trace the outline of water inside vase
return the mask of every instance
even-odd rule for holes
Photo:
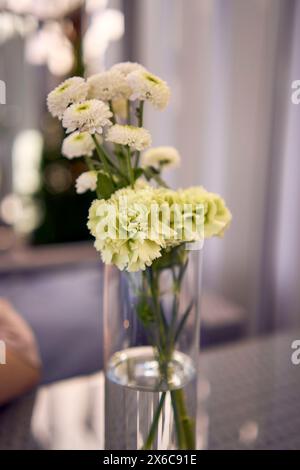
[[[167,390],[151,448],[159,450],[173,450],[178,448],[175,426],[174,415],[171,399],[171,391],[181,389],[184,395],[188,413],[194,419],[196,412],[196,377],[194,365],[190,357],[178,351],[173,353],[173,358],[170,364],[168,374],[168,383],[161,378],[158,362],[152,347],[132,347],[114,354],[108,363],[106,374],[105,390],[106,402],[105,407],[106,411],[105,416],[106,420],[105,429],[105,448],[111,450],[142,449],[146,441],[161,399],[163,392]]]
[[[169,361],[166,374],[162,374],[154,350],[151,346],[128,348],[114,354],[108,362],[107,373],[108,379],[117,384],[141,391],[158,392],[178,389],[182,388],[195,377],[195,368],[193,362],[190,357],[179,351],[174,352],[170,361]]]

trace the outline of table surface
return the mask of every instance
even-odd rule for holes
[[[300,339],[300,330],[291,332],[283,333],[260,339],[256,339],[225,347],[203,354],[200,364],[199,396],[200,406],[204,408],[203,424],[206,428],[207,439],[206,444],[209,449],[300,449],[300,365],[294,365],[291,360],[292,351],[291,344],[296,339]]]
[[[293,365],[291,359],[292,350],[291,343],[296,339],[300,339],[300,330],[232,344],[202,353],[199,366],[199,413],[198,417],[201,448],[212,449],[300,449],[300,365]],[[100,373],[92,376],[73,379],[41,388],[35,403],[31,425],[36,447],[63,449],[98,449],[102,447],[103,431],[102,419],[103,415],[103,399],[99,392],[103,378]],[[28,397],[0,411],[0,448],[30,448],[33,444],[32,436],[28,432],[28,421],[23,413],[30,415],[33,402]],[[18,419],[18,411],[24,415]]]

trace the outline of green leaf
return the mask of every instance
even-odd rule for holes
[[[136,307],[138,316],[142,323],[146,326],[147,326],[154,321],[154,315],[151,307],[148,302],[146,297],[142,296],[139,302]]]
[[[154,261],[152,265],[155,270],[160,270],[167,269],[175,265],[176,265],[176,261],[173,256],[172,251],[164,253],[160,258],[158,258]]]
[[[177,328],[177,330],[175,334],[174,343],[176,343],[179,336],[185,324],[194,305],[194,300],[192,300],[182,316],[181,320]]]
[[[165,251],[160,258],[158,258],[154,261],[152,265],[154,270],[159,270],[168,269],[174,266],[182,265],[185,261],[185,248],[184,243],[180,245],[175,247],[168,251]]]
[[[117,187],[117,189],[121,189],[128,186],[128,182],[122,178],[121,177],[116,181],[115,182],[115,183]]]
[[[115,188],[110,176],[106,174],[108,173],[103,172],[99,172],[97,178],[97,193],[100,197],[104,199],[108,199],[115,190]]]
[[[134,179],[137,180],[138,178],[144,174],[144,170],[141,168],[135,168],[134,171]]]

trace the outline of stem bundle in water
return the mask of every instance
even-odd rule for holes
[[[162,270],[157,269],[153,266],[146,268],[143,276],[142,295],[147,298],[149,303],[147,306],[148,312],[146,317],[145,313],[146,309],[144,304],[144,311],[138,309],[138,313],[145,327],[154,330],[150,336],[153,348],[157,351],[156,355],[161,377],[161,384],[171,388],[166,392],[162,392],[158,405],[154,413],[153,420],[147,437],[142,449],[152,449],[158,428],[160,416],[165,402],[166,394],[170,393],[178,447],[180,449],[195,449],[195,420],[188,415],[184,391],[182,388],[176,389],[172,389],[171,381],[172,379],[172,362],[177,340],[178,340],[192,308],[193,302],[189,305],[181,317],[180,322],[178,318],[179,302],[179,295],[181,283],[188,261],[185,257],[179,266],[177,277],[174,266],[169,267],[172,271],[173,286],[172,291],[174,297],[172,305],[171,319],[168,324],[161,300],[160,283],[160,277]]]

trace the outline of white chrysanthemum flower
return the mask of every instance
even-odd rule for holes
[[[108,131],[106,136],[106,140],[115,143],[128,146],[134,150],[140,151],[150,146],[151,144],[151,136],[148,130],[141,127],[137,127],[133,126],[116,124],[111,127]]]
[[[80,132],[76,131],[65,138],[62,145],[62,154],[69,159],[85,156],[91,156],[95,147],[93,140],[88,132]]]
[[[123,76],[127,77],[129,74],[138,70],[147,70],[141,64],[133,62],[123,62],[121,63],[116,64],[110,68],[112,69],[110,70],[120,72]]]
[[[170,91],[169,87],[165,81],[154,75],[145,70],[137,70],[137,71],[130,73],[127,78],[128,83],[132,90],[131,100],[147,100],[152,103],[154,107],[161,110],[165,108],[169,101],[170,95]]]
[[[63,126],[67,129],[67,133],[77,130],[81,132],[88,132],[91,134],[97,133],[102,135],[103,128],[112,124],[109,118],[113,115],[106,104],[99,100],[91,99],[92,100],[87,100],[80,103],[76,103],[67,108],[64,113],[62,122]]]
[[[155,147],[148,150],[143,154],[141,160],[142,166],[152,166],[156,168],[163,167],[174,168],[180,165],[180,156],[178,150],[171,146],[161,146],[159,147]]]
[[[55,117],[62,118],[64,112],[69,105],[76,102],[80,102],[86,99],[88,91],[88,86],[84,79],[80,77],[75,76],[68,79],[63,82],[51,92],[49,94],[47,98],[47,102],[48,108],[51,114]]]
[[[126,80],[125,76],[116,70],[110,70],[94,75],[88,78],[87,82],[89,87],[88,96],[90,98],[94,98],[99,99],[105,101],[109,101],[118,98],[124,98],[128,99],[132,92]]]
[[[78,194],[82,194],[88,191],[88,190],[93,191],[95,191],[97,186],[97,172],[95,171],[86,171],[88,172],[83,172],[77,179],[75,184],[76,186],[76,191]]]

